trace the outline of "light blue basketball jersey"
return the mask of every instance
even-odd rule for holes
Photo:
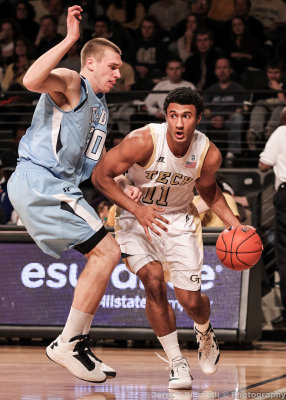
[[[78,106],[74,109],[68,112],[61,110],[47,93],[42,94],[36,107],[33,117],[31,126],[22,139],[19,146],[19,157],[20,161],[25,160],[44,167],[50,171],[53,175],[63,180],[68,181],[77,186],[83,181],[89,178],[94,167],[99,160],[104,146],[107,132],[108,110],[104,94],[100,94],[96,95],[92,89],[87,79],[81,77],[81,98]]]

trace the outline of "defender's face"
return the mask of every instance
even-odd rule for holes
[[[100,61],[96,61],[91,65],[93,69],[93,76],[95,84],[94,90],[97,92],[107,93],[115,86],[117,79],[121,77],[119,69],[122,65],[121,56],[114,51],[110,49],[105,49],[103,56]]]
[[[167,134],[167,138],[168,144],[171,150],[178,147],[183,147],[187,149],[192,139],[195,128],[197,124],[201,120],[201,115],[197,116],[197,111],[194,105],[182,105],[175,103],[170,103],[167,109],[166,119],[168,126]]]

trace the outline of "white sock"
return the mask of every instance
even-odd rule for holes
[[[82,335],[86,324],[90,319],[90,314],[85,313],[75,309],[75,308],[71,307],[65,326],[61,334],[61,338],[63,342],[69,342],[71,338],[76,337],[74,336]]]
[[[171,333],[162,337],[157,337],[160,342],[169,360],[170,361],[171,361],[177,358],[183,358],[183,356],[180,350],[179,344],[178,341],[177,331],[175,331]]]
[[[194,323],[194,324],[196,328],[200,333],[204,333],[208,330],[210,322],[209,321],[208,319],[204,324],[202,324]]]
[[[93,318],[94,318],[94,315],[88,314],[87,315],[89,316],[87,316],[85,324],[83,330],[83,334],[87,334],[89,333]]]

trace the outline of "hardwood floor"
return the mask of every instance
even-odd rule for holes
[[[164,355],[161,349],[139,348],[98,347],[96,352],[97,356],[117,370],[117,377],[97,385],[82,381],[74,377],[65,369],[51,362],[45,355],[45,348],[41,346],[0,345],[0,400],[63,400],[67,399],[88,400],[95,400],[114,399],[118,400],[185,399],[202,399],[207,400],[219,398],[224,399],[286,399],[286,342],[258,342],[253,350],[229,350],[222,348],[220,364],[218,372],[212,376],[206,376],[199,369],[196,350],[183,350],[190,364],[193,377],[193,386],[192,391],[168,391],[168,372],[165,368],[167,365],[155,355],[155,351]]]

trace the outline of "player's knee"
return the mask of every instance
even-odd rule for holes
[[[166,294],[166,288],[165,283],[163,280],[159,279],[152,279],[152,277],[149,278],[151,279],[146,280],[144,285],[145,287],[146,297],[150,300],[157,301],[155,302],[160,302],[165,298]]]
[[[181,306],[182,306],[189,316],[190,315],[197,315],[199,311],[199,303],[196,298],[188,301],[180,301]]]

